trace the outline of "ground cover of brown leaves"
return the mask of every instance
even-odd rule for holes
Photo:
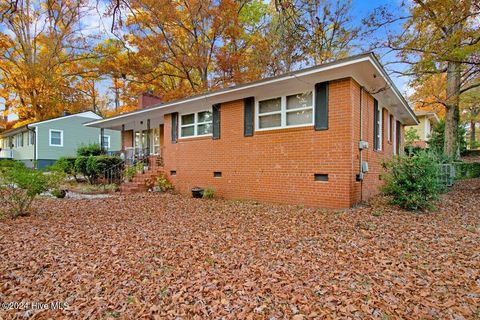
[[[345,211],[337,211],[239,201],[192,199],[177,195],[144,194],[91,200],[43,199],[36,204],[37,214],[24,218],[0,221],[0,301],[67,302],[69,306],[62,310],[0,310],[0,319],[31,317],[35,318],[110,319],[168,318],[189,319],[347,319],[479,319],[480,312],[480,179],[459,183],[438,202],[438,211],[426,214],[407,213],[384,205],[379,201],[367,206]]]

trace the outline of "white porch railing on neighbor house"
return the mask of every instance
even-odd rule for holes
[[[0,159],[3,158],[9,159],[13,158],[13,150],[11,149],[4,149],[0,150]]]

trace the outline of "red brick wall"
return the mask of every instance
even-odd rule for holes
[[[133,147],[133,130],[124,130],[126,131],[122,131],[122,147],[123,149],[127,147]]]
[[[313,127],[294,128],[255,132],[252,137],[243,137],[243,100],[224,103],[221,108],[221,137],[218,141],[208,137],[181,139],[174,145],[171,141],[171,115],[165,115],[165,142],[164,156],[165,170],[179,192],[188,194],[193,186],[212,187],[218,196],[233,199],[249,199],[323,207],[342,208],[348,207],[360,200],[360,183],[355,182],[355,176],[358,172],[358,134],[359,124],[358,85],[350,79],[344,79],[331,82],[329,88],[329,129],[324,131],[315,131]],[[373,194],[379,183],[378,174],[380,173],[379,162],[389,151],[374,152],[370,149],[364,153],[365,160],[369,161],[370,169],[363,186],[364,199]],[[370,110],[364,112],[364,137],[373,147],[373,98],[365,94],[364,108]],[[329,173],[329,182],[314,181],[314,173]],[[213,171],[222,171],[222,178],[214,178]],[[170,176],[171,169],[176,171],[176,176]]]

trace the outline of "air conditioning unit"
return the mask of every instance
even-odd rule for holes
[[[359,149],[361,150],[368,149],[368,142],[366,141],[361,141],[363,140],[359,141]]]

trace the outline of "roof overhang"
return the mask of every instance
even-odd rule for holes
[[[379,101],[381,106],[386,108],[400,120],[403,124],[410,125],[418,124],[418,120],[410,107],[373,53],[367,53],[293,72],[282,75],[206,93],[199,95],[152,106],[148,108],[118,115],[110,118],[97,120],[84,124],[88,126],[120,130],[124,124],[147,119],[162,119],[165,114],[176,112],[182,113],[197,110],[202,107],[206,108],[214,104],[228,102],[242,99],[246,97],[263,97],[267,94],[272,97],[282,95],[293,88],[299,90],[312,88],[315,83],[346,78],[352,78],[369,92]]]

